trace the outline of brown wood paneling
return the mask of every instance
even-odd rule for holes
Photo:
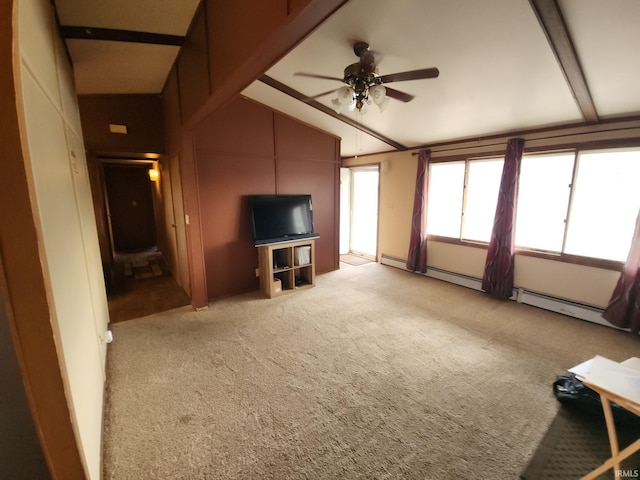
[[[333,270],[338,266],[337,238],[338,219],[336,215],[339,165],[337,138],[275,113],[268,108],[242,98],[238,98],[211,116],[199,126],[194,134],[194,144],[197,167],[201,225],[208,298],[216,298],[258,288],[255,273],[257,258],[250,228],[247,195],[276,193],[311,193],[314,199],[314,220],[321,237],[317,244],[316,259],[318,273]]]
[[[288,0],[287,5],[288,3],[288,12],[290,13],[297,9],[301,9],[305,6],[310,3],[310,0]]]
[[[273,112],[265,107],[241,97],[237,97],[225,107],[212,115],[195,130],[194,134],[196,149],[200,152],[206,150],[210,152],[226,152],[245,155],[268,155],[273,156],[274,151],[273,124]]]
[[[189,108],[182,111],[183,138],[181,156],[181,164],[185,205],[185,214],[189,215],[191,223],[187,228],[187,234],[192,300],[193,306],[204,307],[207,303],[204,278],[210,273],[205,271],[203,256],[205,249],[205,240],[200,232],[201,224],[196,159],[193,149],[193,137],[190,132],[197,129],[212,114],[232,100],[248,85],[258,77],[337,9],[348,0],[306,0],[295,0],[295,10],[290,10],[282,22],[265,22],[264,16],[255,14],[263,5],[274,3],[254,0],[258,10],[242,8],[240,2],[226,2],[222,0],[206,0],[205,11],[209,19],[207,43],[216,45],[206,61],[216,79],[215,87],[203,105],[196,105],[197,101],[185,101],[181,95],[191,93],[182,80],[191,81],[187,74],[193,73],[191,68],[186,68],[187,61],[182,59],[183,67],[178,74],[179,89],[182,103],[190,103],[197,109],[193,115],[188,115]],[[256,29],[263,37],[258,42],[242,18],[246,14],[251,14],[250,21],[257,22]],[[220,28],[224,28],[229,41],[219,42],[217,38],[211,36]],[[236,37],[242,37],[241,43],[252,47],[241,55],[234,42]],[[269,32],[262,30],[262,26],[269,26]],[[232,3],[233,12],[226,11]],[[266,15],[271,15],[271,5]],[[246,13],[237,13],[243,9]]]
[[[209,33],[210,69],[212,90],[216,89],[255,49],[265,41],[270,33],[281,23],[285,21],[288,13],[287,0],[273,0],[266,2],[262,0],[235,0],[231,2],[224,0],[207,0],[206,5]],[[242,26],[242,33],[238,32],[238,26]]]
[[[254,246],[250,224],[250,213],[247,195],[255,194],[274,193],[275,178],[274,161],[272,156],[265,157],[230,155],[210,155],[198,153],[198,169],[201,210],[201,221],[207,279],[207,289],[209,298],[217,298],[258,288],[258,280],[255,275],[257,264],[257,252]]]
[[[208,304],[208,298],[206,284],[206,272],[204,262],[205,245],[201,230],[201,220],[200,203],[198,187],[198,175],[193,142],[193,135],[189,132],[184,132],[180,157],[180,167],[183,184],[183,194],[186,231],[186,236],[189,271],[189,281],[191,288],[191,303],[196,308],[205,308]]]
[[[335,214],[335,192],[338,187],[339,167],[337,163],[317,161],[302,161],[294,159],[284,159],[278,158],[277,163],[278,194],[312,194],[314,225],[316,232],[321,236],[316,241],[316,273],[323,273],[337,269],[338,255],[337,231],[339,220]]]
[[[89,150],[107,153],[163,153],[165,149],[162,104],[160,95],[137,94],[127,94],[123,95],[79,95],[79,104],[85,147]],[[127,125],[128,134],[110,133],[109,124]]]
[[[278,193],[311,193],[313,200],[315,229],[322,236],[316,243],[316,269],[319,274],[338,268],[338,239],[339,220],[335,203],[339,201],[339,170],[340,162],[338,150],[336,146],[338,140],[332,136],[280,114],[275,114],[275,140],[277,160],[277,179]]]
[[[220,0],[209,0],[206,4],[208,16],[212,19],[208,34],[213,35],[216,30],[222,28],[226,32],[228,38],[220,40],[213,38],[209,41],[215,44],[218,50],[210,52],[211,70],[215,73],[216,82],[205,105],[190,118],[183,116],[183,124],[189,129],[195,128],[205,117],[228,102],[259,77],[348,0],[310,0],[302,7],[297,8],[272,27],[265,38],[254,37],[250,29],[236,10],[241,10],[242,1],[227,2]],[[253,10],[246,9],[259,23],[258,30],[268,23],[255,11],[260,11],[263,3],[271,6],[274,2],[262,2],[255,0],[246,5],[257,5]],[[250,45],[247,52],[238,49],[234,40],[242,36],[241,45]],[[228,10],[233,3],[233,9]]]
[[[275,141],[276,154],[279,158],[283,157],[304,160],[313,160],[327,162],[334,162],[340,160],[335,157],[335,137],[331,135],[301,123],[289,117],[280,114],[276,114],[274,122],[275,122],[276,142]]]
[[[246,194],[275,193],[275,175],[273,135],[273,112],[255,103],[238,97],[226,107],[218,111],[199,126],[194,133],[194,145],[197,167],[201,225],[208,298],[215,298],[255,289],[258,283],[254,273],[257,263],[257,254],[253,245]]]
[[[206,19],[204,8],[200,8],[195,16],[188,36],[177,63],[179,90],[180,95],[181,117],[183,123],[206,101],[210,93],[209,68]]]
[[[181,127],[180,100],[178,86],[178,80],[177,71],[175,67],[169,75],[162,92],[165,139],[166,146],[165,151],[169,154],[175,154],[181,149]]]

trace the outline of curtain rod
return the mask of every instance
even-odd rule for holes
[[[547,140],[551,140],[566,137],[569,142],[572,137],[586,135],[595,135],[637,129],[639,126],[640,117],[636,116],[625,119],[598,122],[597,124],[586,124],[582,122],[576,124],[572,124],[557,128],[542,128],[525,131],[494,135],[483,137],[470,138],[427,145],[420,147],[408,148],[408,150],[418,149],[410,154],[413,156],[418,155],[420,150],[428,148],[432,150],[442,148],[438,153],[449,150],[456,150],[471,148],[483,148],[504,145],[508,142],[509,138],[523,138],[529,142],[537,142]],[[490,142],[482,145],[469,145],[456,147],[456,145],[464,144],[468,142],[484,142],[482,141]]]

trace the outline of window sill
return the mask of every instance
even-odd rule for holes
[[[621,272],[624,265],[624,262],[568,254],[516,247],[515,255],[518,255],[556,261],[616,271]],[[426,240],[475,248],[488,249],[488,243],[476,241],[462,240],[457,238],[432,235],[428,235]]]

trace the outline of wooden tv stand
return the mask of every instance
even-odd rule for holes
[[[287,292],[291,292],[299,289],[313,287],[315,283],[315,239],[303,239],[299,240],[258,246],[260,290],[270,298]]]

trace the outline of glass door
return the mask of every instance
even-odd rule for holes
[[[373,166],[351,168],[351,179],[350,246],[350,252],[356,254],[375,259],[377,254],[378,216],[379,170],[378,165]]]

